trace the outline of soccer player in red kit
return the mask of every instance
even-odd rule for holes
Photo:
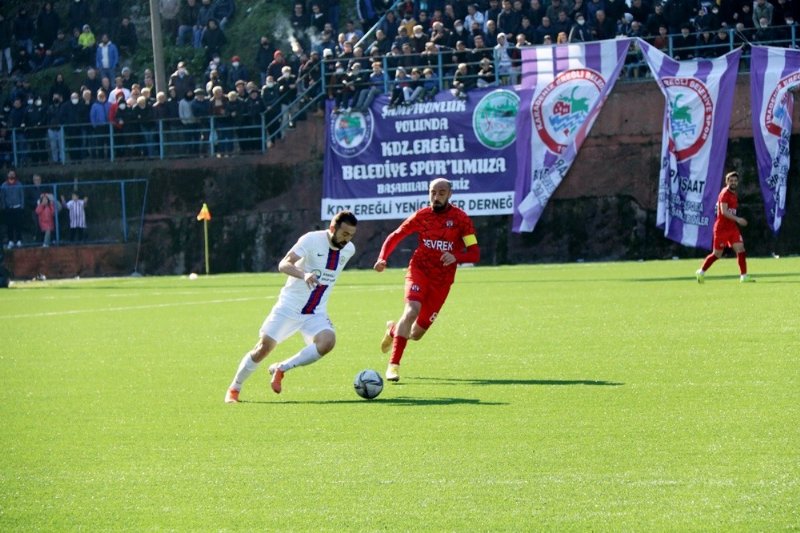
[[[380,349],[385,353],[392,349],[386,375],[388,381],[399,381],[399,367],[408,339],[420,340],[432,324],[444,304],[455,277],[457,264],[479,262],[480,253],[472,221],[464,211],[451,204],[452,186],[446,178],[438,177],[430,183],[429,193],[430,205],[417,211],[405,220],[384,242],[373,269],[380,273],[387,267],[387,260],[395,248],[405,237],[414,233],[418,233],[418,245],[410,260],[405,282],[405,306],[399,321],[389,321]]]
[[[740,282],[750,282],[755,281],[751,276],[747,274],[746,255],[742,237],[738,226],[747,227],[747,219],[737,216],[738,198],[736,194],[739,178],[738,173],[734,171],[727,174],[725,178],[726,186],[719,194],[716,210],[717,215],[713,230],[713,251],[705,259],[701,267],[696,273],[697,281],[703,284],[705,273],[717,259],[721,257],[726,247],[731,247],[737,255],[738,264],[740,269]]]

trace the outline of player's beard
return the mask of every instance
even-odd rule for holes
[[[444,211],[447,207],[447,202],[442,203],[438,203],[434,202],[431,205],[433,211],[437,213],[440,213]]]
[[[336,241],[335,233],[330,236],[329,240],[331,244],[334,248],[341,249],[345,247],[347,243],[348,242]]]

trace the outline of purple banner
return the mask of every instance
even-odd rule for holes
[[[516,125],[519,98],[513,90],[494,88],[469,91],[465,100],[454,98],[449,91],[439,92],[433,101],[389,108],[387,96],[377,96],[367,113],[348,112],[332,115],[332,105],[328,103],[321,218],[328,221],[340,209],[349,209],[362,220],[402,219],[428,203],[428,183],[437,176],[444,176],[452,181],[454,190],[453,203],[472,216],[510,214],[513,209],[513,194],[516,165],[515,157]]]
[[[792,127],[793,96],[789,91],[800,85],[800,51],[780,48],[753,46],[751,60],[751,95],[752,121],[758,171],[768,224],[774,233],[778,233],[784,216],[790,158],[789,145]]]
[[[550,198],[568,171],[616,81],[623,65],[630,42],[629,38],[582,44],[547,46],[523,49],[522,56],[523,63],[520,96],[520,112],[517,116],[518,137],[516,147],[518,163],[515,186],[515,205],[512,231],[517,232],[529,232],[533,230]]]
[[[642,40],[638,41],[644,56],[666,100],[665,112],[663,121],[662,160],[659,182],[657,218],[657,227],[662,228],[666,237],[687,246],[711,249],[715,207],[723,175],[734,89],[741,48],[715,59],[677,62]]]

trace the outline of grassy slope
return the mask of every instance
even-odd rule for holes
[[[278,275],[231,275],[191,281],[179,278],[76,281],[31,285],[2,294],[0,316],[6,325],[0,357],[0,419],[0,530],[128,529],[226,530],[306,530],[735,529],[772,530],[799,526],[800,479],[796,299],[800,259],[751,260],[758,282],[744,287],[735,281],[735,261],[717,263],[703,287],[690,279],[696,262],[680,261],[463,269],[440,320],[421,343],[411,344],[403,365],[403,379],[371,403],[358,399],[351,389],[351,379],[362,367],[382,370],[386,360],[375,353],[384,320],[400,313],[402,272],[347,272],[330,303],[340,342],[330,358],[288,374],[282,396],[271,394],[265,370],[248,381],[239,406],[222,404],[224,391],[284,279]],[[276,357],[285,358],[301,345],[296,338],[279,347]]]

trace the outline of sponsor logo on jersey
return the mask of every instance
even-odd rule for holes
[[[519,96],[511,91],[500,89],[489,93],[480,100],[473,113],[473,130],[478,140],[487,148],[497,150],[505,148],[516,140],[516,118],[519,108]]]
[[[453,249],[453,244],[451,241],[441,240],[427,239],[423,239],[423,244],[426,248],[440,251],[445,252],[451,252]]]
[[[447,220],[445,225],[447,226],[445,227],[452,228],[454,225],[454,221],[452,220]]]

